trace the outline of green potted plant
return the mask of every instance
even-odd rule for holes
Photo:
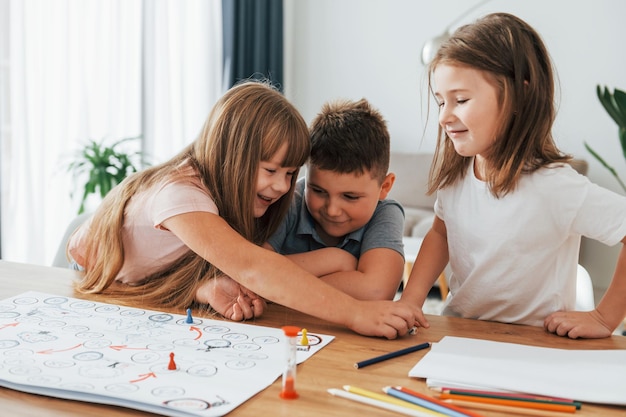
[[[626,160],[626,92],[615,88],[612,94],[607,87],[602,88],[599,84],[597,87],[597,95],[601,103],[611,118],[615,121],[618,126],[618,134],[623,155]],[[626,186],[617,173],[617,171],[611,166],[596,152],[585,142],[584,146],[592,155],[598,161],[615,177],[624,191],[626,192]]]
[[[104,198],[111,189],[129,175],[141,169],[145,163],[141,151],[126,152],[120,149],[121,145],[127,142],[139,140],[141,136],[120,139],[110,144],[104,139],[98,141],[91,139],[77,152],[73,160],[68,166],[68,170],[73,176],[74,183],[85,180],[81,187],[82,195],[78,214],[84,213],[88,196],[93,194]]]

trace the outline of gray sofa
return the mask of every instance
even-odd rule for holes
[[[411,153],[391,152],[389,172],[395,173],[396,180],[388,197],[397,201],[405,208],[405,221],[404,236],[424,237],[433,222],[435,195],[426,196],[428,177],[433,155],[432,153]]]

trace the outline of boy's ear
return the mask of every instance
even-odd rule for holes
[[[388,194],[392,188],[393,185],[395,181],[396,177],[394,173],[388,173],[382,183],[379,198],[379,200],[383,200],[386,199]]]

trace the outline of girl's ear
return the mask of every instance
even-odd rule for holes
[[[383,181],[383,182],[381,186],[381,190],[379,196],[379,200],[384,200],[387,196],[391,189],[395,181],[396,177],[394,173],[388,173]]]

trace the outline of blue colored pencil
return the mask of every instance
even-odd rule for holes
[[[377,363],[400,356],[417,351],[431,347],[431,343],[427,342],[421,344],[410,347],[376,357],[370,359],[355,363],[354,366],[358,369]]]
[[[431,410],[445,415],[451,417],[468,417],[468,414],[463,413],[427,400],[413,396],[392,387],[386,387],[382,389],[386,394],[411,403]]]

